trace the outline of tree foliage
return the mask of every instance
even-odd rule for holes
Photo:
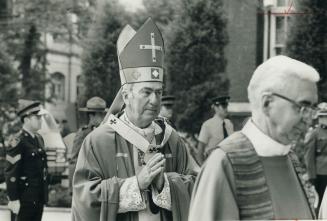
[[[156,23],[162,30],[172,21],[176,18],[176,16],[179,12],[181,5],[181,1],[179,0],[164,0],[160,1],[154,0],[143,0],[143,4],[145,8],[145,10],[140,13],[144,13],[146,15],[143,17],[152,17]]]
[[[297,59],[313,66],[320,74],[322,80],[318,83],[320,100],[327,101],[327,28],[327,1],[323,0],[303,0],[296,6],[296,10],[300,12],[305,12],[305,14],[297,16],[296,18],[292,20],[293,24],[289,35],[286,50],[286,54],[293,58]]]
[[[169,38],[166,55],[167,71],[170,77],[169,81],[171,86],[167,92],[173,92],[177,97],[176,109],[177,115],[177,124],[180,129],[193,134],[198,133],[203,121],[208,118],[209,106],[209,98],[228,91],[229,83],[224,71],[225,71],[226,61],[224,57],[224,48],[228,41],[226,26],[226,20],[224,17],[223,0],[209,0],[205,1],[199,0],[181,0],[181,11],[177,17],[171,24],[169,28],[171,34]]]
[[[128,23],[128,18],[125,11],[123,9],[116,1],[110,1],[101,6],[94,24],[90,29],[88,37],[84,43],[84,54],[82,60],[82,72],[85,84],[85,93],[83,101],[91,97],[96,96],[102,97],[104,99],[110,104],[113,100],[120,87],[119,69],[117,55],[116,43],[119,35],[124,26]]]
[[[129,16],[133,19],[130,19],[130,24],[134,27],[139,27],[150,17],[152,18],[158,27],[162,34],[165,44],[169,41],[170,35],[170,23],[175,20],[180,11],[181,4],[181,0],[164,0],[160,1],[156,0],[143,0],[144,9],[140,9]]]
[[[40,0],[31,0],[27,1],[20,1],[14,2],[13,7],[16,9],[12,11],[15,13],[9,16],[6,23],[1,23],[2,30],[1,34],[8,47],[7,53],[18,63],[18,71],[21,76],[21,86],[20,97],[32,99],[38,99],[43,101],[46,99],[44,89],[47,82],[46,78],[47,72],[46,49],[46,42],[42,37],[42,33],[60,34],[68,36],[69,23],[66,16],[70,5],[65,0],[50,0],[46,1]]]
[[[2,108],[4,104],[15,104],[17,100],[18,85],[17,84],[18,80],[18,76],[17,72],[12,65],[13,63],[8,54],[7,55],[5,48],[7,47],[2,43],[0,43],[0,48],[3,50],[0,50],[0,95],[1,93],[0,101],[0,105]]]

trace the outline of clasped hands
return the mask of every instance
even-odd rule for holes
[[[164,175],[165,161],[166,161],[163,154],[161,153],[156,153],[153,157],[149,159],[149,160],[139,173],[138,172],[137,179],[140,190],[145,190],[150,186],[148,185],[153,184],[160,193],[164,185]]]

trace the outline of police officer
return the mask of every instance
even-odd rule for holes
[[[47,173],[47,165],[46,154],[44,148],[44,143],[42,137],[37,132],[41,127],[41,115],[40,102],[36,101],[26,100],[22,99],[18,101],[19,106],[17,114],[20,118],[23,124],[22,128],[9,142],[8,148],[6,150],[6,162],[5,175],[9,202],[8,206],[17,216],[18,221],[25,220],[23,221],[30,220],[37,221],[41,220],[44,206],[48,198]]]
[[[95,128],[100,124],[104,117],[107,110],[106,106],[106,101],[99,97],[93,97],[87,101],[86,106],[86,107],[78,109],[80,110],[78,111],[86,112],[89,120],[88,125],[86,125],[80,128],[76,133],[74,140],[71,154],[71,158],[69,161],[69,167],[70,185],[72,180],[72,179],[75,169],[78,156],[82,143],[85,137]]]
[[[217,97],[211,99],[212,103],[211,107],[215,112],[214,116],[206,121],[202,124],[200,133],[198,139],[199,143],[198,144],[198,160],[201,164],[213,149],[224,139],[232,133],[234,132],[233,125],[231,121],[226,118],[228,114],[227,110],[228,104],[230,97],[226,95]]]
[[[161,99],[161,104],[159,116],[165,118],[170,125],[174,128],[176,129],[176,127],[173,121],[173,109],[175,102],[175,97],[171,95],[163,95]]]
[[[164,117],[170,120],[172,120],[173,114],[173,108],[175,101],[175,97],[171,95],[163,95],[161,99],[161,107],[159,116]]]

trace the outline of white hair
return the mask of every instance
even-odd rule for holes
[[[312,67],[304,63],[286,56],[280,55],[271,58],[266,61],[259,66],[257,68],[254,72],[247,88],[248,92],[248,98],[252,109],[257,109],[260,104],[260,99],[263,92],[280,92],[287,88],[291,83],[292,85],[292,80],[297,79],[303,80],[315,83],[319,81],[320,78],[318,72]]]

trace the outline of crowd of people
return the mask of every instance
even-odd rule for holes
[[[164,42],[160,32],[150,17],[137,31],[128,25],[121,32],[117,42],[117,50],[120,72],[121,88],[109,109],[103,98],[95,97],[88,100],[85,107],[79,110],[87,113],[89,122],[77,131],[73,141],[69,167],[72,192],[72,203],[71,214],[74,221],[116,220],[163,221],[167,220],[190,221],[202,220],[285,219],[306,219],[327,218],[327,198],[324,194],[327,182],[327,103],[318,105],[317,81],[321,78],[314,68],[304,63],[286,56],[274,56],[257,67],[252,76],[248,86],[248,96],[251,112],[251,116],[240,131],[234,131],[233,123],[228,117],[229,95],[223,94],[211,99],[213,117],[204,122],[199,133],[197,146],[187,140],[176,128],[173,119],[174,96],[164,94]],[[6,142],[2,142],[6,148],[5,178],[9,201],[8,207],[17,215],[17,220],[41,220],[43,208],[47,200],[47,167],[44,141],[38,133],[43,112],[40,108],[40,102],[20,99],[16,118],[10,120],[20,122],[18,129],[13,122],[7,125],[8,130],[15,128],[15,135],[5,136]]]

